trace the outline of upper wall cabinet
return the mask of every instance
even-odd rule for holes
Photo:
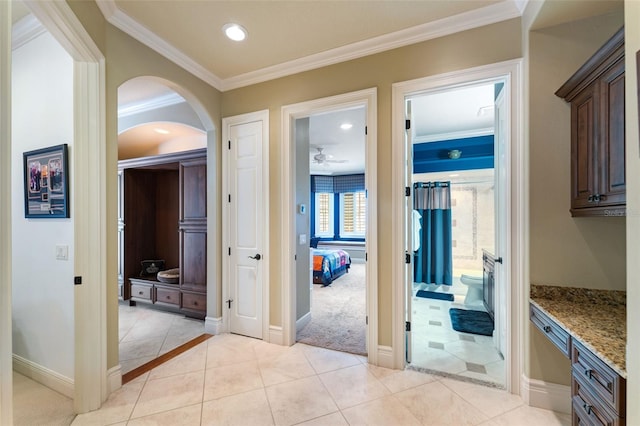
[[[624,216],[626,212],[625,149],[625,94],[624,71],[624,28],[622,28],[601,48],[565,83],[556,91],[556,95],[571,103],[571,216]]]

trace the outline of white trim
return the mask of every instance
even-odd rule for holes
[[[518,59],[394,84],[392,88],[392,146],[404,146],[404,103],[407,96],[443,87],[460,85],[485,80],[489,81],[504,78],[510,94],[510,159],[507,172],[511,177],[510,190],[507,194],[511,201],[510,209],[508,214],[511,222],[507,232],[511,237],[505,263],[501,266],[506,270],[505,274],[513,285],[508,287],[506,296],[510,303],[507,309],[507,317],[506,332],[510,343],[504,356],[507,361],[506,376],[506,387],[510,392],[520,394],[520,379],[523,368],[523,357],[526,349],[524,339],[525,291],[527,287],[524,274],[528,263],[527,250],[527,221],[528,195],[525,140],[523,136],[522,73],[522,59]],[[403,210],[404,192],[404,149],[392,150],[392,227],[392,282],[403,283],[395,286],[392,295],[392,344],[394,356],[393,364],[395,368],[404,368],[405,362],[404,326],[406,289],[404,275],[404,239],[405,219]]]
[[[221,317],[213,318],[215,317],[206,316],[205,321],[205,332],[214,335],[218,335],[224,332],[224,327],[223,318]]]
[[[296,321],[296,332],[298,332],[308,324],[311,320],[312,319],[311,312],[308,312],[302,317]]]
[[[122,386],[122,372],[121,365],[119,364],[114,367],[110,368],[107,372],[107,390],[109,394],[121,388]]]
[[[523,400],[530,406],[567,414],[571,414],[571,405],[572,399],[570,386],[556,384],[528,378],[528,377],[522,374],[521,383],[522,381]]]
[[[74,59],[74,143],[73,164],[74,194],[71,202],[74,221],[74,245],[75,249],[74,276],[82,276],[83,284],[74,286],[74,299],[75,337],[74,408],[77,413],[84,413],[98,408],[107,397],[107,352],[106,307],[107,294],[106,275],[107,242],[106,223],[106,147],[105,66],[104,57],[67,3],[63,1],[25,0],[24,2],[35,16]]]
[[[263,270],[262,296],[263,300],[263,319],[262,339],[268,342],[272,342],[272,334],[269,327],[270,313],[270,252],[269,247],[270,241],[269,210],[270,206],[269,185],[269,110],[263,110],[229,117],[222,118],[222,141],[229,141],[230,126],[257,121],[262,121],[262,188],[257,188],[263,193],[262,238],[264,246],[262,250],[262,256],[264,260],[262,264]],[[223,203],[222,212],[222,247],[229,247],[230,236],[228,234],[230,220],[228,203]],[[229,174],[229,165],[228,150],[223,148],[222,161],[222,194],[228,194]],[[229,257],[225,255],[222,264],[222,282],[227,284],[222,286],[222,300],[229,300]],[[230,331],[228,310],[223,307],[222,312],[223,323],[221,328],[226,332]]]
[[[492,126],[491,128],[471,130],[466,130],[446,133],[431,135],[427,135],[419,137],[415,137],[413,141],[414,144],[421,143],[426,143],[438,141],[442,141],[456,139],[462,139],[490,135],[494,135],[494,129]]]
[[[389,346],[378,345],[377,364],[378,366],[387,368],[392,369],[394,368],[394,361],[393,348]]]
[[[147,46],[192,74],[219,90],[223,87],[223,83],[221,79],[178,49],[120,10],[114,0],[96,0],[97,4],[106,20],[111,24]]]
[[[186,102],[184,98],[177,93],[174,92],[147,100],[140,102],[136,102],[118,107],[118,118],[132,115],[181,103]]]
[[[294,228],[296,211],[295,204],[295,147],[291,130],[295,119],[317,113],[338,110],[354,106],[365,106],[367,111],[366,160],[365,184],[367,192],[367,226],[366,249],[368,259],[366,275],[367,279],[367,310],[368,319],[367,336],[368,363],[376,365],[378,356],[378,237],[377,230],[378,226],[377,169],[377,88],[372,88],[355,92],[283,106],[281,110],[281,134],[283,142],[280,167],[281,171],[281,189],[282,203],[281,207],[282,247],[281,265],[282,271],[282,321],[284,345],[293,345],[296,340],[296,307],[295,264],[296,237]]]
[[[0,425],[13,425],[13,408],[12,347],[12,290],[11,286],[12,266],[12,248],[11,211],[12,207],[11,166],[11,103],[11,75],[12,67],[11,63],[12,55],[11,51],[12,27],[11,7],[13,2],[0,1],[0,197],[3,201],[0,205]]]
[[[367,56],[397,48],[496,23],[521,16],[523,0],[503,1],[484,7],[391,33],[325,51],[294,60],[227,78],[222,79],[132,18],[119,9],[115,0],[96,0],[97,5],[108,22],[178,65],[221,91],[226,91],[259,83]]]
[[[279,326],[276,326],[272,325],[270,326],[269,327],[269,343],[280,345],[284,345],[284,341],[283,328]]]
[[[29,14],[13,25],[12,36],[12,50],[15,50],[36,38],[37,37],[46,32],[46,30],[42,24],[37,19],[33,14]]]
[[[45,367],[17,355],[13,353],[13,369],[17,372],[69,398],[74,398],[74,381],[71,379]]]

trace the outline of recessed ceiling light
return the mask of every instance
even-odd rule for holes
[[[339,127],[344,130],[348,130],[352,128],[354,126],[350,123],[344,123]]]
[[[168,130],[160,128],[154,128],[154,131],[157,133],[165,135],[171,133]]]
[[[247,35],[247,30],[240,25],[233,23],[228,23],[223,26],[223,30],[226,36],[230,39],[234,41],[241,41],[245,39]]]

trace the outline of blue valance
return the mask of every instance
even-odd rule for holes
[[[329,176],[323,175],[311,175],[311,192],[330,193],[343,193],[363,191],[365,190],[365,178],[364,174],[354,174],[350,175]]]

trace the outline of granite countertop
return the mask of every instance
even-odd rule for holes
[[[580,288],[539,285],[531,284],[530,301],[545,312],[572,336],[583,344],[618,373],[622,377],[626,378],[626,365],[625,361],[626,347],[626,292],[622,291],[596,290]]]

